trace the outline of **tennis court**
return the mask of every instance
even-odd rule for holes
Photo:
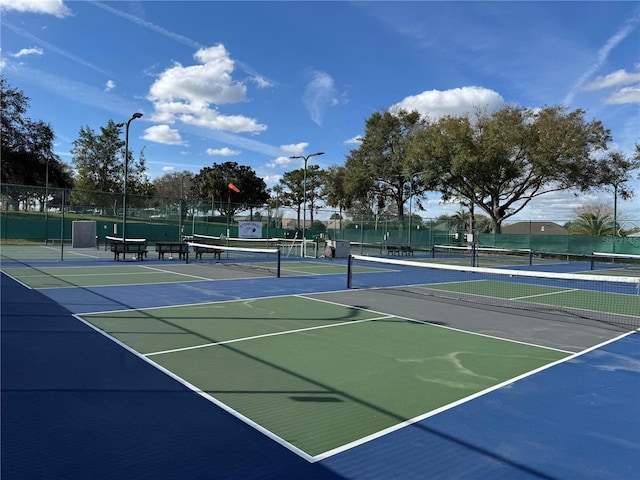
[[[338,259],[285,258],[277,270],[220,261],[183,262],[176,259],[117,262],[100,251],[67,252],[74,260],[57,261],[55,255],[38,256],[37,249],[29,253],[3,250],[2,305],[3,474],[10,478],[81,477],[190,478],[630,478],[639,471],[640,425],[640,298],[635,277],[620,282],[593,277],[583,283],[530,266],[489,279],[493,272],[422,268],[410,260],[351,263]]]

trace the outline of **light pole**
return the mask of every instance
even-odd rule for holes
[[[302,243],[301,256],[304,257],[306,248],[305,236],[306,232],[306,187],[307,167],[307,163],[309,158],[315,156],[319,156],[324,154],[324,152],[315,152],[317,153],[310,154],[306,156],[292,156],[289,158],[296,159],[304,159],[304,166],[303,189],[303,216],[302,239]]]
[[[180,209],[179,214],[179,236],[178,241],[182,242],[183,217],[184,193],[183,195],[184,187],[184,180],[186,177],[190,177],[190,174],[186,174],[181,177],[180,201],[179,208]]]
[[[131,122],[135,119],[141,118],[144,114],[137,112],[132,115],[132,117],[126,122],[125,135],[125,144],[124,177],[123,204],[123,215],[122,234],[123,244],[126,240],[126,226],[127,204],[127,194],[128,172],[128,159],[129,153],[128,149],[129,127]]]
[[[613,231],[612,233],[613,237],[612,252],[615,253],[616,251],[616,246],[617,228],[617,200],[618,182],[616,181],[613,186],[614,186],[614,196],[613,219]]]
[[[48,203],[49,189],[48,191],[49,185],[49,158],[47,158],[45,177],[45,197],[44,201],[45,215],[45,245],[48,245]]]
[[[411,246],[411,239],[412,217],[413,191],[413,178],[418,175],[423,175],[427,171],[422,171],[409,174],[401,174],[409,180],[409,210],[408,233],[408,246]]]

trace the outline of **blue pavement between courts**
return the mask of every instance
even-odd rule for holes
[[[342,478],[318,464],[309,463],[193,392],[76,319],[65,309],[38,292],[26,289],[3,274],[1,278],[2,296],[2,390],[1,471],[3,479],[276,479],[290,478],[311,479],[333,479]]]
[[[46,295],[58,303],[65,306],[73,313],[81,313],[168,306],[179,304],[191,304],[285,295],[306,294],[343,290],[346,288],[346,275],[342,274],[298,277],[284,277],[280,278],[270,277],[216,281],[191,282],[180,284],[155,284],[116,286],[59,288],[43,290]]]
[[[205,285],[145,285],[143,296],[132,288],[51,289],[41,292],[28,289],[2,274],[1,401],[1,472],[3,480],[24,479],[265,479],[578,479],[632,479],[640,472],[640,333],[634,333],[571,360],[395,432],[312,464],[253,429],[73,317],[71,313],[158,306],[158,299],[181,288],[193,290],[193,300],[180,291],[181,301],[200,302],[282,294],[309,293],[343,289],[338,276],[209,282]]]

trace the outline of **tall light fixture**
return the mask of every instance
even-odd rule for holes
[[[408,233],[408,246],[411,246],[411,236],[412,220],[413,188],[413,178],[418,175],[423,175],[427,171],[422,171],[409,174],[401,174],[409,180],[409,210]]]
[[[183,232],[183,220],[184,198],[184,179],[192,176],[189,174],[181,176],[180,202],[179,207],[180,211],[179,212],[179,232],[178,241],[182,242]]]
[[[45,218],[45,245],[48,245],[48,207],[49,185],[49,158],[47,158],[46,166],[45,179],[45,196],[44,200]]]
[[[617,219],[617,207],[618,185],[617,181],[613,183],[614,189],[614,196],[613,219],[613,233],[612,231],[613,240],[612,244],[613,248],[612,250],[614,254],[616,251],[616,237],[618,236]]]
[[[304,257],[305,256],[306,244],[305,240],[306,230],[306,194],[307,162],[310,157],[324,155],[324,152],[315,152],[317,153],[310,154],[306,156],[290,156],[291,159],[304,159],[304,167],[303,190],[303,215],[302,238],[302,243],[301,256]]]
[[[144,114],[137,112],[132,115],[132,117],[126,122],[125,137],[125,148],[124,179],[123,202],[123,215],[122,234],[123,244],[126,240],[126,227],[127,205],[127,194],[128,172],[128,163],[129,151],[128,147],[129,129],[130,123],[135,119],[140,119]]]

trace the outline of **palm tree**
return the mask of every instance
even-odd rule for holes
[[[571,235],[596,236],[611,236],[613,231],[614,223],[610,214],[601,214],[599,210],[585,213],[580,214],[575,221],[571,223],[570,229]]]
[[[469,228],[470,224],[470,214],[461,207],[455,214],[449,217],[449,226],[450,234],[454,234],[458,235],[459,232],[467,232]]]

